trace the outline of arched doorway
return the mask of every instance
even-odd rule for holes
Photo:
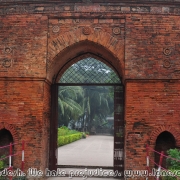
[[[0,147],[10,145],[8,144],[13,143],[13,138],[11,132],[4,128],[0,130]],[[0,158],[4,156],[5,157],[8,157],[9,155],[9,146],[5,148],[1,148],[0,151]],[[4,161],[4,162],[7,166],[8,162],[8,158],[6,158]]]
[[[113,162],[114,170],[118,170],[122,174],[124,170],[124,90],[121,79],[118,74],[116,68],[109,64],[107,60],[89,53],[85,53],[87,54],[82,55],[70,60],[68,67],[67,64],[58,72],[60,73],[56,76],[59,77],[59,82],[52,85],[52,118],[53,120],[51,126],[55,129],[53,139],[53,144],[51,140],[50,148],[54,147],[54,153],[58,143],[54,141],[57,139],[58,115],[58,88],[68,86],[76,86],[91,87],[100,86],[107,87],[111,86],[113,88],[114,100],[114,112],[113,116],[114,122],[114,153]],[[50,162],[55,164],[58,162],[54,159],[54,163],[53,161]],[[53,153],[52,150],[49,152]],[[56,122],[53,121],[56,120]]]
[[[163,151],[165,155],[167,155],[167,151],[170,149],[172,149],[176,147],[176,142],[174,137],[170,132],[166,131],[165,131],[160,134],[159,135],[156,140],[155,150],[159,152]],[[159,164],[160,155],[156,153],[155,154],[155,160],[156,164]],[[166,165],[166,158],[164,158],[162,164],[162,165],[165,169]]]

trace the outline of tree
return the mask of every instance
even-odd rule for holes
[[[63,125],[68,126],[69,121],[73,119],[74,120],[78,120],[81,115],[83,114],[83,110],[80,104],[78,104],[82,101],[83,97],[83,89],[79,86],[60,86],[58,92],[58,126]]]
[[[85,86],[84,88],[83,86],[84,92],[84,97],[83,106],[84,114],[86,118],[86,123],[88,126],[88,128],[89,132],[93,124],[93,120],[94,122],[95,120],[103,123],[106,118],[108,114],[112,113],[112,108],[109,107],[113,100],[109,92],[109,87],[97,86]]]
[[[71,101],[68,99],[62,103],[59,100],[59,105],[64,107],[67,102],[70,107],[74,105],[79,109],[81,109],[83,113],[77,112],[75,117],[72,116],[73,112],[69,110],[73,108],[68,108],[65,113],[63,108],[61,108],[61,113],[64,117],[64,120],[68,121],[73,118],[78,119],[78,114],[82,114],[79,117],[79,121],[83,127],[88,124],[88,129],[90,130],[94,120],[104,123],[105,119],[108,114],[113,112],[113,97],[114,89],[109,87],[97,86],[82,86],[81,89],[81,96],[81,101],[77,101],[77,98],[71,97]],[[94,83],[92,84],[101,83],[120,83],[120,80],[116,73],[109,67],[105,64],[91,57],[83,59],[74,64],[66,70],[59,82],[62,83],[82,83],[89,84]],[[62,99],[64,98],[59,98]]]

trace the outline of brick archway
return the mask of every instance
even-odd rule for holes
[[[51,83],[53,78],[53,77],[57,75],[57,74],[64,64],[67,64],[69,60],[86,53],[91,53],[97,56],[99,56],[103,59],[109,60],[108,64],[112,64],[113,67],[117,67],[116,68],[123,80],[124,74],[124,59],[125,55],[124,54],[124,39],[113,36],[109,33],[106,32],[101,29],[93,29],[90,34],[86,35],[83,34],[81,29],[78,29],[71,32],[68,32],[64,34],[60,34],[56,36],[49,39],[48,47],[48,51],[47,74],[47,78]]]
[[[65,70],[66,70],[73,64],[78,61],[80,57],[88,56],[95,57],[99,60],[108,65],[121,77],[123,83],[124,73],[124,43],[113,37],[107,42],[107,40],[101,42],[101,39],[98,40],[98,42],[89,40],[87,38],[79,40],[77,36],[78,42],[74,41],[73,43],[66,43],[62,49],[60,45],[56,45],[56,51],[54,48],[54,56],[50,57],[52,55],[50,52],[48,58],[50,58],[48,63],[47,70],[47,79],[52,83],[51,90],[51,113],[50,130],[49,157],[49,168],[52,170],[56,169],[57,160],[54,153],[57,148],[57,134],[56,132],[57,122],[56,120],[58,115],[57,110],[58,105],[57,104],[58,86],[57,84],[58,80]],[[120,163],[124,164],[124,160],[120,159],[114,159],[114,168],[118,168]],[[119,90],[117,99],[122,99],[119,103],[123,103],[124,99],[124,94],[123,90]],[[120,153],[124,147],[124,143],[122,146],[119,146],[114,149],[121,157],[123,153]],[[106,43],[110,43],[108,48]],[[110,34],[104,33],[109,37]],[[120,98],[119,97],[122,93],[122,97]],[[99,38],[95,37],[95,33],[93,38]],[[116,53],[119,57],[115,56]],[[116,128],[120,126],[116,125]],[[53,47],[49,48],[52,50]],[[116,138],[116,142],[117,140],[119,138]],[[124,168],[124,165],[121,167]],[[60,42],[58,41],[56,44]],[[106,39],[106,35],[105,38]]]
[[[8,130],[11,134],[13,138],[14,143],[18,142],[18,136],[14,126],[4,122],[1,122],[0,125],[0,130],[3,129],[4,129]]]
[[[0,125],[0,130],[6,129],[5,130],[9,131],[12,137],[13,143],[14,145],[12,146],[13,150],[13,154],[15,154],[20,151],[21,146],[22,146],[19,142],[18,134],[14,126],[10,124],[3,122],[1,122]],[[13,165],[15,168],[19,166],[20,162],[20,160],[19,156],[14,155],[12,161]],[[4,151],[8,152],[9,151],[9,147],[4,149],[6,150]],[[7,158],[6,160],[8,160]]]
[[[151,133],[150,138],[151,136],[150,140],[150,144],[153,145],[155,145],[157,137],[163,132],[166,131],[170,132],[174,137],[176,141],[176,145],[179,146],[180,146],[180,135],[178,131],[174,129],[174,127],[166,125],[167,126],[162,126],[158,127]]]

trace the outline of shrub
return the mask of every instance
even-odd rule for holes
[[[170,172],[172,172],[172,174],[175,173],[176,175],[176,171],[180,170],[180,162],[177,161],[170,158],[167,158],[166,163],[167,161],[167,166]],[[167,151],[168,156],[169,156],[175,159],[180,160],[180,151],[177,149],[171,149]],[[173,176],[167,176],[163,177],[163,180],[176,180],[177,178]],[[179,174],[178,177],[180,177]]]
[[[5,164],[3,160],[0,160],[0,169],[4,169],[5,168]],[[0,157],[0,159],[6,158],[5,157],[5,155],[4,155]]]
[[[68,144],[72,142],[73,142],[82,138],[82,133],[79,132],[75,130],[70,130],[65,126],[61,126],[63,127],[58,128],[58,147],[61,146],[66,145],[64,144]]]
[[[84,133],[82,133],[82,138],[86,138],[86,134]]]
[[[73,136],[71,135],[69,135],[69,143],[73,142]]]
[[[80,133],[78,131],[74,130],[70,130],[65,126],[60,127],[62,128],[58,128],[58,136],[62,136],[74,134]]]
[[[2,161],[0,161],[0,169],[3,169],[4,167],[4,162]]]
[[[68,144],[69,142],[69,136],[64,136],[64,144]]]
[[[169,168],[173,169],[180,170],[180,162],[170,159],[172,158],[167,158],[167,164]],[[175,148],[176,149],[171,149],[167,151],[168,155],[169,156],[175,159],[180,160],[180,151],[179,150]]]
[[[59,136],[58,139],[58,147],[64,145],[64,137],[63,136]]]
[[[174,176],[169,176],[171,175],[162,177],[162,180],[176,180],[178,179]],[[174,172],[178,170],[174,170],[171,169],[168,171],[172,172],[173,175],[173,173],[176,174],[176,172]],[[178,177],[179,177],[179,176],[178,175]]]
[[[58,147],[61,146],[65,145],[80,139],[82,138],[82,134],[78,132],[78,133],[70,135],[60,136],[58,136]]]

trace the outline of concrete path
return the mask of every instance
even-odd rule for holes
[[[62,146],[57,149],[58,158],[58,165],[63,165],[82,166],[98,166],[102,167],[106,166],[113,167],[113,141],[114,137],[112,136],[105,136],[93,135],[86,138],[87,139],[82,139],[67,145]]]
[[[108,180],[114,180],[114,178],[112,177],[110,172],[112,172],[113,166],[113,141],[114,137],[112,136],[105,136],[93,135],[86,138],[87,139],[82,139],[67,145],[58,148],[56,153],[58,158],[58,165],[59,165],[63,167],[63,165],[70,166],[73,168],[59,168],[60,170],[65,172],[66,176],[67,177],[49,177],[48,180],[69,180],[67,179],[78,180],[84,179],[93,180],[101,180],[99,179]],[[87,174],[87,170],[90,171],[95,172],[93,171],[98,170],[98,174],[95,175],[91,177],[86,176],[82,177],[82,176],[77,177],[76,178],[74,174],[82,172],[82,175]],[[94,166],[99,168],[97,169],[89,169],[88,166]],[[107,176],[102,177],[102,171],[109,175]],[[112,167],[112,169],[104,169],[104,167]],[[78,166],[82,166],[84,168],[75,168]]]

